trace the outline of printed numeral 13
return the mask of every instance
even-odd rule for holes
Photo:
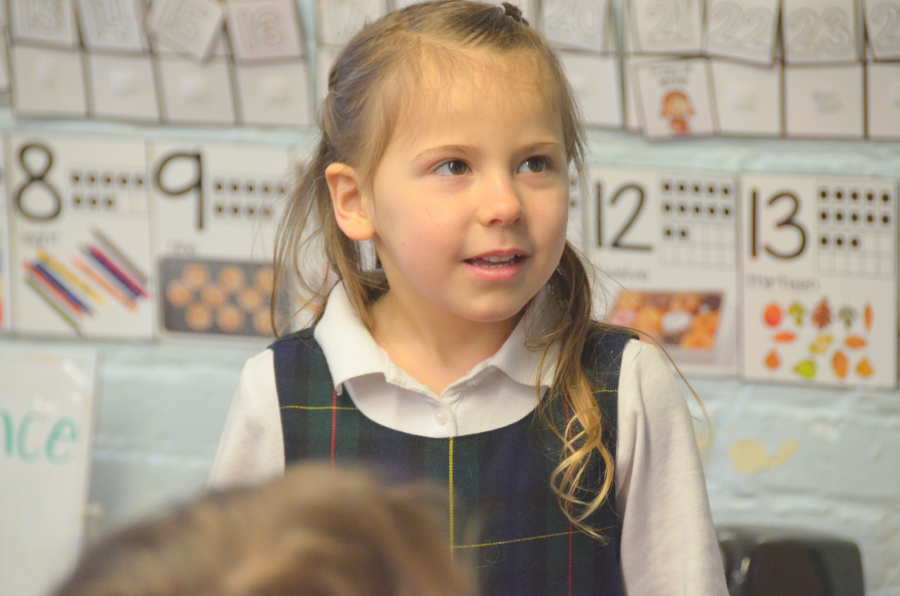
[[[774,195],[767,201],[766,206],[772,208],[778,203],[788,201],[792,206],[791,212],[783,219],[775,224],[775,229],[790,228],[796,235],[796,247],[787,251],[781,251],[766,243],[762,248],[771,256],[780,259],[787,260],[799,257],[804,252],[807,242],[807,233],[803,225],[794,220],[800,210],[800,201],[796,195],[789,191],[783,191]],[[751,246],[751,255],[754,259],[758,256],[759,234],[760,230],[759,219],[759,200],[758,191],[754,189],[751,195],[751,232],[750,236]]]

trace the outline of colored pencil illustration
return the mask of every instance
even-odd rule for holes
[[[135,277],[139,280],[142,287],[148,285],[148,277],[141,272],[140,268],[135,265],[132,260],[127,257],[111,240],[98,229],[95,228],[91,230],[92,234],[115,259],[122,265]]]
[[[25,283],[56,312],[57,312],[64,321],[72,327],[79,336],[83,335],[77,323],[64,311],[60,308],[58,304],[34,283],[30,278],[26,278]]]
[[[134,301],[127,297],[121,292],[114,287],[101,276],[87,265],[84,261],[75,256],[71,257],[72,265],[84,274],[127,308],[132,311],[136,309],[136,305]]]
[[[70,271],[61,263],[52,257],[42,249],[38,248],[36,252],[38,259],[52,270],[66,279],[100,305],[102,302],[102,296],[100,295],[83,281]]]

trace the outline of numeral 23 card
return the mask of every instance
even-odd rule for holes
[[[742,176],[744,244],[743,279],[743,375],[750,380],[830,385],[893,388],[897,386],[897,182],[887,179],[797,175],[746,174]]]
[[[146,184],[146,157],[144,141],[104,137],[60,137],[38,134],[16,133],[7,138],[6,151],[11,222],[13,313],[14,332],[40,335],[149,340],[153,333],[150,270],[150,230]]]
[[[258,337],[272,335],[269,310],[272,281],[273,240],[282,201],[291,188],[290,153],[287,147],[211,144],[198,145],[158,142],[150,147],[150,192],[154,207],[154,224],[160,293],[161,329],[163,334]]]
[[[613,280],[608,287],[609,304],[598,305],[605,313],[607,322],[641,330],[662,343],[681,369],[692,374],[736,375],[738,363],[736,329],[737,282],[736,259],[736,178],[731,175],[694,171],[665,171],[631,170],[618,168],[592,168],[587,204],[588,253],[593,264]]]

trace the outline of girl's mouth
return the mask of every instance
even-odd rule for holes
[[[507,256],[497,256],[479,257],[465,260],[468,263],[480,267],[490,269],[496,269],[506,267],[517,264],[519,262],[524,258],[522,255],[509,255]]]

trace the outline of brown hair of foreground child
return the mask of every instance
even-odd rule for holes
[[[362,468],[332,468],[324,464],[306,464],[290,468],[283,477],[256,488],[241,488],[212,493],[162,519],[144,522],[114,534],[85,553],[73,574],[53,596],[408,596],[468,596],[474,594],[473,581],[452,559],[446,534],[447,499],[443,491],[426,483],[386,485]]]

